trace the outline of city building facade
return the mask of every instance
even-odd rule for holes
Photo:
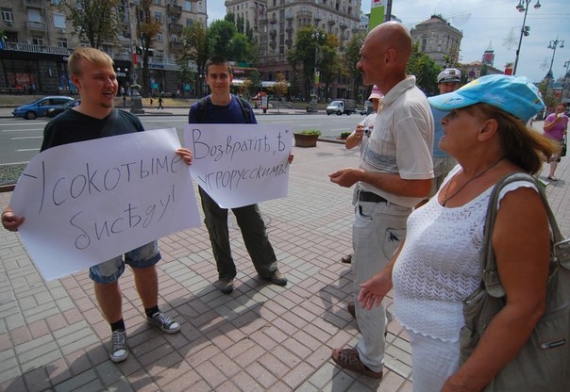
[[[32,91],[44,94],[72,94],[76,92],[67,72],[67,59],[76,46],[89,46],[89,41],[81,40],[74,32],[74,27],[60,6],[60,0],[24,0],[18,1],[0,0],[0,27],[5,33],[6,38],[0,53],[0,92],[9,93],[28,93]],[[192,85],[180,85],[179,70],[176,60],[182,50],[182,35],[183,27],[199,23],[206,27],[206,0],[199,1],[181,0],[153,0],[150,9],[153,16],[163,26],[154,41],[152,54],[149,58],[149,83],[154,93],[174,93],[178,91],[192,90]],[[114,62],[119,85],[127,90],[134,83],[141,84],[142,66],[141,45],[137,37],[137,17],[140,13],[141,0],[123,0],[115,10],[121,31],[115,38],[102,43],[100,49],[110,55]]]
[[[283,74],[286,80],[291,81],[293,77],[293,70],[287,60],[287,52],[294,48],[298,29],[305,27],[312,27],[319,29],[327,34],[333,34],[338,38],[339,46],[339,52],[343,53],[353,34],[360,31],[361,15],[361,0],[227,0],[225,4],[227,13],[233,13],[237,18],[241,17],[254,28],[254,36],[259,46],[259,59],[256,65],[263,81],[275,81],[278,73]],[[336,83],[331,89],[330,97],[334,98],[343,94],[347,87],[342,83]]]
[[[453,64],[457,64],[459,60],[459,56],[461,41],[463,37],[463,33],[448,22],[440,15],[432,15],[431,18],[418,24],[410,31],[414,43],[418,43],[420,52],[424,53],[434,61],[438,66],[445,67],[449,60]]]

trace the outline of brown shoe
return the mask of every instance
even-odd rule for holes
[[[333,350],[331,357],[336,364],[343,368],[357,372],[369,377],[380,379],[383,377],[383,371],[377,372],[372,371],[365,365],[360,361],[358,353],[356,349],[352,348],[345,349],[337,349]]]
[[[350,254],[341,258],[341,262],[347,264],[351,264],[352,260],[352,254]]]
[[[349,314],[354,318],[352,319],[356,319],[355,306],[355,304],[353,303],[349,303],[347,306],[347,310]]]
[[[278,270],[273,276],[268,278],[263,278],[267,280],[268,280],[274,284],[281,286],[286,286],[288,282],[287,278],[280,272]]]

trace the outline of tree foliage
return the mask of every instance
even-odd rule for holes
[[[360,58],[360,49],[363,45],[366,34],[363,32],[358,32],[352,36],[351,40],[347,44],[343,59],[343,66],[348,77],[352,84],[352,90],[355,95],[355,99],[361,100],[363,97],[357,97],[356,95],[363,83],[362,75],[357,66],[357,64]]]
[[[298,30],[295,44],[293,49],[289,50],[287,54],[287,59],[290,64],[296,70],[302,68],[302,78],[304,82],[305,91],[303,93],[305,97],[309,97],[314,83],[314,72],[315,64],[319,71],[329,72],[328,65],[323,63],[321,55],[326,52],[320,49],[323,46],[331,46],[328,43],[326,33],[311,26],[307,26]],[[316,30],[319,34],[313,34]],[[318,47],[320,54],[316,52]]]
[[[237,32],[235,24],[227,20],[215,20],[210,26],[208,30],[209,45],[211,49],[212,54],[224,56],[229,59],[233,58],[234,53],[232,52],[231,41],[234,36]]]
[[[417,85],[427,96],[436,95],[439,93],[437,83],[437,74],[441,71],[441,67],[434,63],[435,62],[424,53],[419,51],[419,43],[414,43],[412,54],[408,62],[407,69],[407,74],[415,75]]]
[[[150,95],[150,84],[148,64],[149,51],[152,47],[153,42],[157,34],[161,31],[162,27],[161,21],[157,20],[151,10],[151,6],[154,0],[141,0],[136,9],[137,34],[142,45],[143,53],[143,73],[142,90],[146,95]]]
[[[280,98],[286,95],[288,90],[288,83],[284,76],[282,72],[277,72],[276,77],[276,81],[270,89],[278,98]]]
[[[183,31],[183,53],[177,61],[179,66],[188,69],[189,65],[189,61],[194,61],[198,70],[194,75],[194,82],[198,89],[196,89],[198,96],[203,96],[200,75],[205,75],[205,65],[209,56],[209,45],[207,32],[201,24],[195,24],[190,27],[185,27]],[[190,78],[191,72],[187,71]]]
[[[117,7],[123,2],[120,0],[62,0],[58,7],[66,16],[71,23],[73,27],[70,35],[77,35],[82,40],[87,40],[92,48],[100,48],[105,41],[114,41],[120,30],[117,15]]]

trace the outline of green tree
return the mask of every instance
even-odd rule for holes
[[[190,27],[185,27],[183,31],[183,50],[182,54],[178,60],[180,66],[181,62],[187,69],[190,60],[196,63],[197,71],[194,75],[194,83],[197,88],[195,90],[200,97],[203,96],[202,85],[200,76],[205,74],[205,65],[209,56],[209,44],[206,29],[200,24],[195,24]]]
[[[232,59],[231,41],[237,31],[234,23],[227,20],[217,20],[212,23],[208,29],[209,46],[212,54],[221,55],[229,59]]]
[[[262,87],[262,83],[260,73],[256,70],[254,70],[249,73],[249,77],[248,78],[244,80],[244,85],[245,89],[249,95],[250,96],[256,96],[259,91],[261,91]]]
[[[366,35],[364,32],[358,32],[352,36],[351,40],[347,44],[343,58],[342,64],[344,68],[344,71],[350,80],[355,99],[358,99],[358,94],[363,84],[362,75],[357,66],[357,64],[360,58],[360,51]]]
[[[143,64],[142,90],[146,96],[150,96],[151,92],[148,63],[149,59],[149,53],[157,34],[161,31],[162,27],[161,21],[157,20],[151,8],[154,0],[141,0],[139,5],[136,6],[136,13],[137,35],[141,43],[142,48]]]
[[[441,67],[434,63],[434,61],[425,54],[419,51],[419,43],[414,43],[412,54],[408,62],[407,69],[407,74],[415,75],[417,85],[427,96],[436,95],[439,93],[437,83],[437,74],[441,71]]]
[[[232,59],[239,62],[249,62],[252,60],[251,55],[251,46],[247,37],[247,36],[241,33],[235,33],[229,42],[228,48],[228,52],[226,55],[227,58]]]
[[[287,54],[287,59],[289,63],[293,68],[295,73],[298,68],[302,68],[302,75],[304,90],[304,96],[309,98],[311,90],[314,85],[314,73],[315,63],[319,69],[323,62],[318,62],[320,56],[317,57],[317,46],[321,51],[321,47],[326,44],[327,40],[325,32],[317,29],[319,34],[313,34],[316,29],[311,26],[301,28],[297,32],[296,41],[293,49],[289,50]]]
[[[58,7],[66,16],[71,23],[73,27],[71,34],[77,36],[82,40],[87,40],[92,48],[100,48],[104,41],[114,41],[119,32],[119,18],[117,18],[118,11],[117,7],[123,2],[120,0],[63,0],[59,3]]]

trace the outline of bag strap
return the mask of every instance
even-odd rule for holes
[[[100,131],[100,135],[103,137],[112,135],[110,133],[112,127],[115,123],[117,118],[118,118],[118,109],[113,109],[110,114],[107,118],[103,126]]]
[[[519,181],[525,181],[534,184],[538,190],[547,213],[548,219],[552,234],[551,247],[564,239],[550,207],[545,193],[543,188],[531,175],[524,173],[514,173],[503,177],[495,186],[491,194],[489,201],[485,224],[485,233],[480,262],[483,267],[482,279],[483,285],[489,294],[494,297],[499,298],[504,296],[505,292],[500,280],[497,269],[495,254],[491,243],[494,224],[496,217],[500,191],[508,184]],[[551,257],[551,262],[558,265],[558,261],[555,257]]]

